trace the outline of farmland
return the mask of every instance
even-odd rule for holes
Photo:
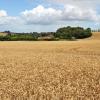
[[[91,38],[75,41],[39,41],[29,42],[21,41],[23,42],[17,41],[6,41],[0,42],[0,100],[100,100],[100,33],[93,33],[93,35]]]
[[[0,36],[6,36],[8,34],[6,33],[0,32]]]

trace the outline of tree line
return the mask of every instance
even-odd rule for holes
[[[8,34],[4,36],[0,36],[0,40],[3,41],[33,41],[46,40],[50,41],[55,40],[62,40],[60,39],[69,40],[73,40],[87,38],[91,36],[92,36],[91,28],[83,29],[85,28],[79,27],[73,27],[70,26],[66,27],[60,28],[55,32],[45,32],[37,33],[39,32],[27,33],[13,33],[9,31],[7,31],[3,32]]]
[[[56,37],[62,39],[74,39],[72,38],[79,39],[87,38],[91,36],[92,36],[91,28],[83,29],[85,28],[79,27],[71,27],[69,26],[67,27],[60,28],[56,31],[55,36]]]

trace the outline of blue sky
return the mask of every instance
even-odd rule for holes
[[[35,31],[39,32],[50,31],[56,31],[57,28],[67,26],[75,26],[90,27],[94,29],[99,28],[100,24],[100,9],[99,4],[100,6],[100,1],[98,0],[60,0],[1,0],[0,3],[0,31],[11,30],[9,31],[20,32],[31,32]]]
[[[6,10],[9,14],[13,16],[17,16],[19,13],[20,12],[26,9],[31,9],[38,5],[40,3],[39,0],[38,1],[37,3],[37,0],[35,0],[34,4],[31,0],[30,1],[26,0],[1,0],[0,3],[0,9],[2,9]],[[41,1],[42,1],[43,0],[41,0]]]

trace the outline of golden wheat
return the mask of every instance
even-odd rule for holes
[[[66,41],[38,42],[0,42],[0,100],[100,100],[100,40],[95,38],[96,39],[92,38],[90,39],[75,41]]]

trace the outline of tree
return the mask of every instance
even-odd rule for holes
[[[54,35],[56,38],[65,39],[72,39],[72,37],[77,38],[75,39],[80,39],[90,37],[92,35],[91,30],[90,28],[85,29],[81,27],[72,27],[68,26],[68,27],[59,28]]]

